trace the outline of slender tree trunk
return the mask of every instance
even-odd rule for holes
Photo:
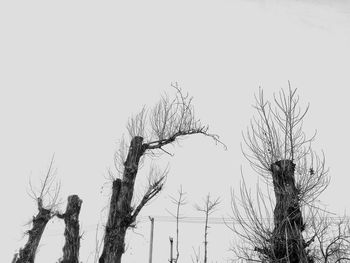
[[[207,209],[205,217],[205,226],[204,243],[204,263],[207,263],[207,248],[208,240],[207,242],[208,228],[208,218],[209,214],[208,205],[209,199],[208,197],[207,204]]]
[[[271,240],[272,248],[271,257],[281,261],[278,262],[298,263],[303,262],[311,262],[308,259],[304,240],[302,234],[304,227],[303,221],[297,189],[295,183],[295,164],[290,160],[280,160],[271,165],[274,190],[276,199],[276,205],[274,211],[274,223],[273,240]]]
[[[39,210],[38,214],[34,217],[33,216],[32,226],[31,230],[27,232],[29,236],[26,244],[23,249],[20,249],[18,257],[17,257],[15,262],[18,263],[34,263],[36,252],[41,238],[47,224],[50,219],[52,218],[51,211],[42,207],[40,199],[38,202],[39,206],[38,210]]]
[[[176,262],[174,263],[177,263],[179,258],[179,214],[180,204],[179,202],[177,206],[176,223],[176,257],[174,261]]]
[[[65,229],[64,233],[65,239],[65,244],[63,248],[63,257],[60,263],[79,263],[80,236],[79,233],[80,228],[79,223],[79,215],[82,203],[82,200],[76,195],[72,195],[68,197],[68,201],[66,211],[63,215],[57,215],[64,220],[65,224]]]
[[[110,206],[107,224],[105,230],[104,245],[102,253],[98,263],[120,263],[125,249],[125,238],[126,232],[132,221],[132,210],[131,203],[133,195],[136,176],[140,159],[145,151],[145,147],[142,143],[144,138],[136,136],[131,141],[127,158],[124,164],[124,171],[122,179],[117,178],[113,183],[111,200],[110,201]]]

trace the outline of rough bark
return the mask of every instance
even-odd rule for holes
[[[43,233],[47,224],[52,217],[51,210],[43,208],[39,199],[38,202],[39,205],[38,210],[38,214],[34,217],[32,221],[32,228],[26,233],[29,235],[28,240],[24,247],[20,250],[16,259],[15,263],[34,263],[35,258],[37,249]]]
[[[60,261],[60,263],[79,263],[80,236],[79,233],[80,229],[79,220],[79,215],[82,203],[82,200],[76,195],[72,195],[68,197],[68,201],[66,211],[63,215],[57,215],[64,220],[65,224],[65,229],[64,233],[65,239],[65,244],[63,248],[63,257]]]
[[[295,164],[290,160],[280,160],[271,165],[271,167],[276,203],[274,211],[274,228],[271,243],[271,248],[269,252],[265,248],[265,252],[270,253],[269,257],[273,258],[279,262],[297,263],[302,262],[311,262],[307,255],[306,246],[302,234],[305,226],[304,225],[300,205],[297,188],[295,184]]]
[[[122,179],[117,178],[113,183],[111,200],[110,201],[110,206],[107,224],[105,230],[104,244],[102,253],[98,263],[120,263],[125,249],[125,244],[124,242],[127,229],[133,222],[132,214],[133,210],[131,205],[134,189],[135,180],[138,169],[140,158],[144,153],[147,146],[143,144],[143,137],[136,136],[131,141],[128,153],[127,158],[124,164],[124,171]]]

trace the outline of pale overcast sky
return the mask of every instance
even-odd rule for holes
[[[81,262],[93,262],[92,255],[95,244],[95,229],[97,224],[104,224],[110,189],[107,178],[107,170],[113,167],[113,156],[121,137],[126,132],[125,125],[129,117],[145,105],[152,106],[165,91],[171,93],[170,83],[176,81],[193,96],[197,116],[210,126],[211,132],[219,134],[228,147],[226,152],[209,139],[201,136],[191,137],[182,141],[180,146],[169,147],[174,157],[164,156],[154,161],[165,167],[169,162],[170,172],[164,191],[141,213],[142,219],[137,228],[129,233],[127,240],[128,246],[123,263],[147,262],[150,225],[146,217],[168,215],[165,209],[173,208],[168,195],[175,195],[180,183],[188,194],[189,202],[184,211],[186,216],[202,216],[192,208],[209,192],[223,200],[214,217],[228,216],[230,212],[230,187],[238,190],[241,165],[248,183],[253,187],[257,179],[242,155],[240,147],[242,140],[241,132],[246,128],[253,113],[254,94],[261,85],[269,97],[281,88],[286,88],[289,80],[298,90],[303,106],[310,102],[311,107],[305,121],[305,131],[311,135],[316,129],[318,133],[314,146],[318,150],[324,150],[331,177],[331,185],[320,198],[330,210],[339,214],[349,209],[348,151],[350,147],[349,103],[350,87],[350,6],[348,1],[244,0],[198,0],[161,1],[0,1],[0,161],[1,243],[3,262],[10,262],[15,251],[27,241],[23,234],[28,229],[25,225],[37,212],[35,203],[26,194],[29,178],[36,180],[43,176],[54,152],[57,177],[61,182],[62,211],[68,194],[77,194],[84,200],[80,216],[83,238],[81,245]],[[56,219],[49,223],[41,242],[37,257],[37,263],[55,262],[62,254],[64,224]],[[233,255],[228,251],[233,234],[223,225],[213,225],[209,234],[209,262],[224,262]],[[155,221],[154,263],[166,262],[169,257],[169,236],[175,236],[175,224]],[[181,227],[181,262],[191,262],[192,247],[202,245],[203,225],[184,223]],[[142,192],[147,174],[147,164],[139,173],[136,190]]]

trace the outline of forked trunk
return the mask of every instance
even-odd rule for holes
[[[99,263],[120,263],[125,249],[125,238],[126,232],[132,221],[132,209],[131,205],[134,189],[134,185],[140,159],[145,151],[145,147],[142,143],[144,138],[136,136],[131,141],[127,158],[124,164],[124,171],[122,179],[117,178],[113,183],[108,219],[105,231],[104,244],[102,253],[99,260]]]

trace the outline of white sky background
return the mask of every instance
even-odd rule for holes
[[[84,200],[80,217],[84,237],[81,244],[81,260],[85,263],[93,250],[96,223],[103,224],[110,187],[106,178],[108,168],[113,168],[113,155],[123,134],[128,117],[137,112],[144,105],[153,106],[164,91],[171,93],[170,83],[176,81],[194,97],[197,116],[210,125],[211,132],[219,134],[229,149],[225,151],[208,138],[197,136],[182,141],[180,147],[168,147],[175,157],[164,156],[155,161],[163,166],[169,163],[170,172],[164,192],[143,211],[141,216],[167,215],[165,208],[173,208],[167,195],[175,195],[180,183],[188,194],[189,203],[184,211],[187,216],[201,216],[193,208],[194,202],[199,202],[210,191],[213,196],[221,196],[223,202],[214,217],[228,216],[231,187],[238,189],[241,164],[250,185],[255,186],[256,177],[242,156],[240,148],[242,130],[246,128],[254,112],[251,106],[260,84],[268,97],[291,81],[293,87],[298,88],[302,103],[310,102],[311,107],[305,122],[305,130],[311,135],[316,128],[319,134],[314,144],[315,149],[324,150],[332,179],[331,184],[321,198],[333,212],[342,213],[348,208],[348,150],[350,146],[349,104],[350,22],[350,5],[343,1],[152,1],[135,1],[94,2],[88,1],[0,1],[0,162],[1,242],[3,262],[10,262],[15,251],[27,241],[21,236],[27,228],[25,224],[36,214],[36,205],[26,194],[29,176],[35,181],[44,175],[51,157],[55,152],[55,166],[62,185],[61,196],[64,202],[60,209],[65,209],[67,195],[77,194]],[[56,219],[47,226],[37,257],[37,262],[54,262],[60,257],[63,244],[63,223]],[[128,236],[128,249],[124,257],[125,263],[144,262],[148,260],[149,223],[144,219],[135,231]],[[231,255],[228,251],[231,234],[224,225],[212,225],[209,236],[209,260],[224,262]],[[175,234],[175,223],[155,223],[154,263],[165,262],[169,257],[168,237]],[[181,229],[182,262],[190,262],[192,248],[202,244],[203,226],[196,224],[182,224]],[[138,176],[137,190],[142,191],[147,172],[146,164]]]

